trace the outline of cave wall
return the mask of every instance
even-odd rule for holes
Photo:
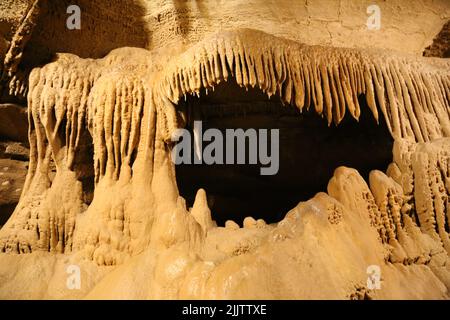
[[[448,21],[443,27],[441,31],[437,34],[433,41],[433,42],[430,46],[426,48],[424,52],[424,56],[433,57],[450,58],[450,21]]]
[[[383,27],[379,32],[366,31],[366,4],[350,2],[302,2],[222,1],[220,7],[208,1],[109,2],[109,7],[98,1],[78,1],[85,13],[81,31],[69,32],[64,25],[66,0],[43,5],[36,23],[10,11],[3,43],[17,43],[12,61],[21,62],[2,80],[5,85],[17,70],[26,72],[38,64],[55,61],[35,69],[30,79],[29,109],[31,156],[26,188],[15,215],[0,232],[1,250],[22,255],[1,254],[2,295],[46,297],[65,290],[46,291],[53,283],[36,285],[32,293],[15,292],[15,286],[30,279],[23,264],[50,266],[57,253],[90,263],[91,275],[101,275],[104,266],[119,266],[104,281],[92,280],[90,297],[184,298],[305,297],[345,298],[364,297],[365,266],[374,261],[385,267],[388,290],[373,295],[381,297],[447,298],[449,285],[448,189],[449,154],[448,61],[418,58],[450,15],[447,1],[392,1],[380,3]],[[199,94],[200,89],[210,89],[231,76],[243,87],[256,86],[267,96],[279,94],[283,103],[293,103],[300,111],[312,105],[323,121],[338,125],[346,114],[356,119],[360,117],[359,95],[363,95],[375,119],[384,117],[396,140],[393,163],[386,173],[372,170],[367,183],[355,169],[338,167],[329,181],[327,191],[295,207],[279,223],[271,225],[247,216],[241,228],[231,221],[222,228],[215,228],[203,189],[198,191],[191,209],[178,194],[166,146],[172,130],[177,127],[176,106],[183,95]],[[0,153],[8,162],[0,162],[1,197],[18,198],[23,170],[13,179],[8,171],[27,163],[27,143],[22,132],[14,134],[7,126],[25,117],[26,80],[18,83],[2,96],[2,109],[17,110],[16,116],[0,117],[0,128],[3,132]],[[318,290],[333,281],[334,285],[324,296],[323,290],[306,292],[313,284],[307,266],[326,271]],[[340,47],[396,49],[412,55],[366,51],[308,47],[297,42]],[[111,52],[105,59],[89,60],[66,54],[51,57],[57,51],[74,53],[83,58],[99,58],[115,47],[136,46],[155,51],[125,48]],[[151,283],[125,278],[140,268],[151,271]],[[92,196],[83,181],[96,178],[96,195]],[[34,32],[30,39],[17,32],[22,24]],[[238,31],[208,36],[223,28],[247,28]],[[43,276],[50,280],[61,276],[60,268]],[[411,281],[412,286],[398,293],[404,281]],[[4,1],[1,8],[14,8],[13,1]],[[232,291],[222,285],[228,277]],[[44,253],[53,258],[34,259]],[[257,56],[262,63],[251,67]],[[133,289],[121,292],[121,285]],[[94,168],[85,166],[90,158]],[[93,156],[88,138],[93,140]],[[8,161],[21,161],[16,167]],[[273,278],[281,283],[272,287]],[[278,261],[290,261],[281,267]]]
[[[332,1],[265,1],[255,0],[249,1],[234,0],[230,1],[221,1],[219,6],[213,1],[151,1],[143,2],[148,15],[144,18],[151,33],[149,46],[153,48],[179,41],[197,41],[212,31],[227,28],[252,28],[311,45],[328,45],[342,47],[369,48],[384,48],[417,54],[421,54],[425,46],[429,45],[442,26],[450,17],[450,5],[446,0],[434,1],[423,0],[405,1],[401,0],[379,1],[354,1],[350,0]],[[369,15],[366,11],[368,6],[376,3],[381,8],[381,30],[368,32],[366,22]]]
[[[419,0],[409,1],[398,0],[382,1],[353,1],[349,0],[331,1],[296,1],[286,0],[271,2],[260,0],[244,1],[240,0],[220,1],[219,5],[214,1],[159,0],[155,1],[136,0],[130,1],[108,1],[106,6],[103,0],[79,0],[73,1],[64,0],[60,1],[41,1],[41,19],[38,20],[24,58],[24,64],[29,66],[47,60],[54,52],[70,52],[83,57],[100,58],[114,48],[126,46],[144,47],[149,49],[162,48],[175,44],[197,42],[209,34],[219,30],[235,28],[253,28],[307,44],[343,47],[391,49],[414,54],[421,54],[450,18],[450,4],[446,1]],[[0,5],[0,57],[4,57],[14,33],[23,21],[28,9],[36,0],[4,0]],[[74,4],[81,8],[82,22],[81,30],[70,30],[66,29],[67,7]],[[370,31],[366,25],[368,16],[367,7],[373,4],[379,5],[381,12],[381,29]]]

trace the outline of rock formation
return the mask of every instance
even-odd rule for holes
[[[387,45],[371,48],[320,42],[301,43],[291,24],[269,30],[258,27],[258,22],[235,21],[214,30],[214,24],[225,19],[225,14],[211,16],[212,26],[194,32],[214,10],[207,2],[196,9],[177,1],[165,15],[157,15],[159,26],[143,22],[161,41],[154,45],[146,43],[140,48],[123,45],[100,58],[98,52],[75,52],[71,44],[44,63],[36,64],[39,47],[45,40],[42,29],[58,14],[60,5],[29,1],[3,56],[2,79],[4,104],[0,105],[0,134],[6,142],[0,163],[0,205],[16,203],[2,176],[11,168],[18,172],[13,183],[20,183],[20,171],[29,146],[28,172],[23,187],[16,184],[11,188],[22,193],[13,213],[0,230],[0,296],[4,298],[271,299],[322,298],[326,299],[427,298],[449,299],[450,282],[450,60],[421,57],[421,50],[393,51]],[[222,171],[187,171],[187,180],[180,181],[180,171],[171,160],[172,138],[177,129],[188,128],[194,119],[245,127],[281,127],[281,175],[266,181],[236,167]],[[238,210],[246,199],[242,194],[258,193],[263,203],[285,202],[263,217],[256,208],[250,217],[247,206],[242,215],[226,210]],[[80,291],[66,288],[66,265],[80,266],[82,283]],[[369,266],[378,266],[381,271],[381,289],[367,286]],[[177,42],[165,19],[175,13],[179,20],[183,43]],[[28,111],[28,139],[24,142],[20,108],[13,103],[26,104]],[[289,195],[271,194],[267,188],[284,188]],[[235,208],[230,205],[230,196],[238,199]],[[256,11],[264,17],[266,6]],[[9,195],[9,202],[2,200],[3,192]],[[444,5],[446,15],[450,15],[450,6]],[[184,195],[183,185],[192,193]]]

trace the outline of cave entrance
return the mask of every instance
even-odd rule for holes
[[[225,129],[279,129],[279,169],[276,175],[260,175],[261,164],[176,164],[176,176],[179,192],[186,200],[188,205],[192,206],[198,188],[205,188],[208,198],[208,202],[213,218],[222,227],[226,220],[232,220],[241,225],[245,217],[251,216],[256,219],[263,218],[268,224],[280,221],[286,213],[300,202],[310,198],[320,191],[325,191],[329,180],[338,166],[345,166],[357,169],[366,180],[370,171],[376,169],[385,170],[392,159],[392,148],[393,140],[383,119],[377,124],[366,104],[364,97],[360,97],[361,115],[358,123],[348,112],[337,128],[333,123],[329,128],[326,120],[317,115],[312,106],[308,111],[301,113],[295,107],[282,105],[279,98],[275,96],[269,98],[258,89],[245,90],[234,83],[223,83],[207,94],[203,91],[198,98],[190,95],[177,106],[186,113],[186,129],[192,132],[194,128],[194,121],[202,120],[203,131],[212,128],[218,129],[225,135]]]

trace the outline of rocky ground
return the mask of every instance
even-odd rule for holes
[[[27,115],[26,108],[13,104],[0,104],[0,226],[5,223],[13,211],[18,202],[24,183],[27,171],[29,156],[29,152],[27,134]]]

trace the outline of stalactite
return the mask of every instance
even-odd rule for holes
[[[206,230],[212,225],[203,202],[191,216],[177,190],[173,165],[170,161],[167,143],[175,129],[181,127],[178,102],[188,95],[200,95],[224,81],[235,81],[244,88],[258,88],[270,97],[277,96],[283,104],[292,104],[302,112],[312,107],[329,124],[339,125],[347,112],[358,120],[362,111],[359,99],[364,98],[376,122],[382,115],[396,142],[404,138],[408,143],[397,143],[391,172],[397,172],[397,184],[380,174],[375,174],[370,189],[356,171],[337,170],[329,185],[328,193],[348,209],[368,218],[383,244],[395,247],[391,258],[396,261],[407,261],[426,257],[422,252],[412,254],[405,231],[416,232],[415,223],[419,224],[422,231],[448,246],[449,196],[447,154],[443,146],[439,147],[439,154],[425,152],[414,156],[410,143],[430,144],[430,140],[450,136],[448,61],[390,55],[383,52],[306,46],[250,30],[223,32],[202,41],[167,61],[143,49],[127,48],[114,50],[101,60],[81,59],[71,54],[59,54],[54,62],[32,71],[29,77],[28,107],[29,111],[30,168],[21,200],[12,217],[0,232],[0,250],[21,253],[39,250],[62,252],[79,250],[101,265],[116,264],[150,246],[166,246],[189,240],[196,247],[204,241]],[[77,176],[76,164],[81,155],[78,151],[85,136],[90,137],[94,149],[92,157],[95,187],[92,203],[87,206],[82,199],[82,185]],[[341,186],[349,181],[357,186],[358,193],[347,193]],[[51,162],[56,165],[56,175],[52,180],[49,174]],[[420,221],[414,221],[414,211]],[[408,207],[415,201],[415,208]]]
[[[41,12],[42,0],[34,0],[30,4],[24,17],[15,31],[11,41],[11,43],[0,66],[0,94],[4,87],[8,87],[9,91],[9,94],[18,97],[26,97],[27,89],[26,72],[18,70],[18,67],[23,55],[23,51],[27,42],[28,42],[37,23],[37,20]]]
[[[313,104],[318,115],[324,113],[329,124],[333,121],[337,126],[344,117],[346,110],[358,120],[360,112],[358,100],[359,95],[364,95],[376,122],[381,112],[394,137],[415,139],[417,142],[430,141],[431,137],[449,136],[448,95],[448,73],[450,64],[443,60],[427,63],[426,59],[407,56],[388,55],[384,52],[372,51],[362,51],[333,48],[311,47],[284,40],[259,32],[247,30],[240,30],[222,33],[198,43],[181,55],[172,59],[161,75],[164,80],[158,93],[166,95],[175,106],[182,95],[197,93],[201,87],[211,89],[221,81],[228,81],[229,71],[239,86],[246,87],[256,85],[269,96],[278,95],[284,103],[294,103],[300,110]],[[437,132],[433,132],[426,123],[430,117],[441,126]],[[214,70],[214,78],[210,65],[215,63],[213,57],[220,57],[221,67]],[[169,133],[175,128],[173,124],[167,124]],[[323,112],[322,103],[326,106]]]

